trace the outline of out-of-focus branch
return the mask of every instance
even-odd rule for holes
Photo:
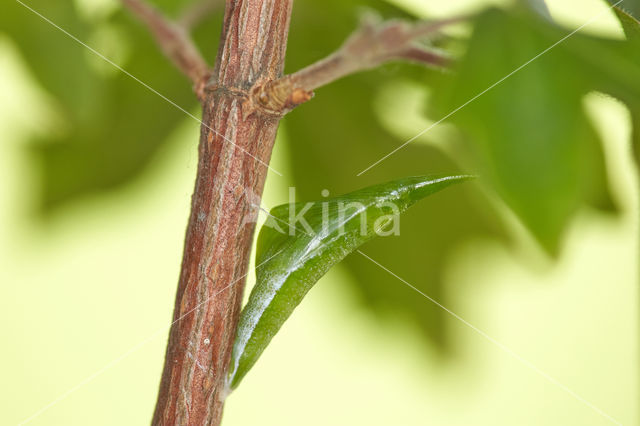
[[[196,94],[202,99],[205,84],[211,73],[211,69],[201,55],[188,34],[185,28],[168,19],[159,11],[142,0],[122,0],[123,4],[142,22],[147,26],[161,49],[177,68],[193,82]]]
[[[179,25],[184,28],[189,30],[194,28],[215,11],[225,5],[223,0],[200,0],[184,10],[184,11],[178,20]]]
[[[368,20],[348,38],[337,51],[313,64],[294,73],[255,88],[252,94],[253,100],[263,108],[276,112],[283,113],[310,99],[313,95],[313,90],[351,74],[377,67],[386,62],[397,60],[414,62],[436,67],[446,67],[450,62],[450,57],[442,51],[417,43],[431,36],[437,35],[439,30],[445,26],[465,20],[469,17],[457,17],[449,19],[437,21],[411,23],[399,20],[393,20],[380,23]]]

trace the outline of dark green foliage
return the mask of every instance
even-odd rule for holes
[[[574,34],[530,13],[508,12],[495,9],[483,13],[478,19],[467,53],[454,75],[439,86],[437,99],[441,112],[445,114],[481,94],[449,119],[468,135],[470,149],[477,153],[481,169],[500,195],[517,214],[549,252],[556,253],[564,230],[577,209],[586,202],[607,209],[611,207],[607,187],[600,141],[587,118],[582,105],[584,95],[595,90],[607,93],[633,105],[640,99],[640,59],[637,42],[603,39],[578,32]]]
[[[398,80],[411,80],[432,88],[431,103],[425,109],[432,120],[445,116],[566,36],[569,30],[558,28],[542,16],[518,9],[505,11],[491,10],[480,15],[470,42],[462,41],[462,57],[454,72],[445,75],[411,64],[393,64],[349,77],[318,90],[316,98],[290,113],[284,120],[298,197],[315,200],[322,189],[343,193],[378,182],[410,175],[459,172],[461,163],[472,172],[481,171],[485,187],[500,194],[549,252],[557,253],[564,228],[578,209],[587,204],[611,210],[599,140],[582,109],[583,95],[598,90],[626,102],[637,124],[640,105],[640,50],[636,17],[640,16],[640,1],[626,0],[616,12],[630,41],[617,41],[576,33],[446,120],[460,128],[464,140],[437,140],[444,150],[415,141],[358,178],[356,174],[404,142],[383,129],[372,106],[380,87]],[[100,70],[100,59],[18,3],[8,2],[0,15],[0,26],[16,43],[41,87],[58,103],[66,132],[30,143],[40,174],[42,212],[48,213],[57,206],[83,196],[117,188],[140,173],[185,114],[122,73]],[[453,304],[443,284],[443,273],[454,249],[480,237],[506,241],[501,219],[488,199],[475,183],[439,194],[437,200],[427,200],[403,215],[403,234],[367,243],[366,252],[446,306]],[[95,35],[107,27],[128,43],[128,53],[113,60],[179,105],[195,113],[198,107],[188,82],[162,57],[145,28],[123,11],[91,19],[79,15],[71,2],[62,6],[42,0],[30,0],[28,4],[83,41],[111,57],[109,46],[100,44]],[[334,51],[355,28],[363,6],[378,10],[382,16],[412,18],[402,11],[377,0],[295,2],[287,56],[287,72],[293,72]],[[379,269],[360,256],[344,259],[364,305],[380,316],[390,311],[416,323],[439,349],[449,350],[446,312],[379,279]],[[220,11],[197,30],[196,39],[210,63],[215,56],[221,21]],[[153,3],[174,15],[186,2],[164,0]],[[635,127],[636,152],[640,152],[639,131]]]
[[[38,82],[58,102],[67,132],[32,141],[31,151],[39,169],[41,190],[40,205],[45,213],[60,204],[85,195],[111,189],[132,179],[141,171],[185,114],[128,76],[114,68],[47,22],[20,4],[12,1],[6,4],[0,17],[0,28],[15,41]],[[175,70],[159,52],[147,30],[122,11],[89,20],[77,12],[72,3],[61,5],[46,1],[34,0],[24,3],[106,56],[111,56],[130,73],[187,110],[194,110],[197,102],[190,89],[190,82]],[[128,46],[123,58],[117,58],[109,48],[108,41],[104,46],[98,42],[98,34],[106,33],[119,38],[113,44]],[[206,30],[207,45],[214,51],[219,30],[219,23]],[[180,6],[175,2],[164,2],[175,6]]]

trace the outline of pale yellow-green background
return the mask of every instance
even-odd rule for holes
[[[227,400],[224,425],[613,425],[597,408],[626,425],[638,425],[638,236],[636,179],[628,155],[629,124],[626,111],[614,101],[592,94],[584,102],[605,139],[615,193],[625,210],[619,221],[584,211],[570,230],[566,253],[557,266],[547,269],[539,256],[534,269],[522,261],[523,255],[535,257],[530,240],[514,222],[513,230],[521,235],[519,254],[482,242],[463,247],[448,266],[447,285],[457,296],[453,311],[513,351],[520,361],[460,321],[452,327],[460,356],[442,365],[410,324],[399,321],[378,322],[357,307],[346,283],[350,278],[339,266],[323,279],[287,323],[238,391]],[[34,425],[136,425],[149,423],[162,365],[196,163],[197,123],[187,120],[143,176],[123,190],[70,206],[45,225],[34,221],[29,212],[34,198],[34,171],[22,149],[28,134],[65,130],[56,113],[56,106],[25,72],[14,47],[7,39],[0,39],[0,127],[0,279],[3,285],[0,300],[0,424],[16,424],[47,408],[28,423]],[[427,123],[410,110],[426,94],[398,87],[380,89],[380,114],[399,142],[423,129]],[[549,0],[554,18],[576,27],[606,9],[600,0]],[[274,165],[286,177],[269,176],[264,204],[267,208],[284,201],[288,185],[286,127],[274,153]],[[403,2],[432,16],[452,13],[487,2],[407,0]],[[620,37],[615,21],[606,12],[588,30]],[[413,291],[380,269],[380,278],[401,292]],[[551,383],[546,374],[567,388]]]

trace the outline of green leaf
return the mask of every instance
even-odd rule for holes
[[[606,210],[613,208],[608,189],[600,138],[593,128],[583,108],[583,96],[595,89],[625,100],[640,94],[640,67],[633,55],[634,46],[625,41],[611,40],[568,31],[534,15],[491,9],[480,15],[466,54],[456,74],[441,85],[437,97],[441,115],[465,105],[449,118],[467,135],[470,149],[476,153],[483,175],[488,177],[498,193],[515,212],[547,251],[552,254],[558,253],[562,235],[571,218],[582,205],[589,203]]]
[[[467,180],[471,176],[444,176],[440,177],[418,177],[406,178],[366,188],[342,196],[310,203],[287,204],[275,207],[270,213],[270,219],[260,231],[256,259],[257,282],[240,317],[230,368],[230,387],[234,389],[257,360],[276,333],[311,288],[330,268],[367,241],[378,235],[388,235],[399,230],[396,226],[397,215],[419,200],[452,184]],[[296,221],[298,217],[302,218],[299,226]]]

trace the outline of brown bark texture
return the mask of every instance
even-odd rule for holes
[[[282,75],[292,0],[228,0],[226,6],[222,37],[214,72],[203,102],[203,122],[200,135],[198,169],[185,243],[184,254],[161,384],[153,420],[153,425],[219,425],[221,418],[226,390],[227,370],[236,329],[247,271],[255,220],[257,196],[261,196],[280,116],[261,109],[252,102],[249,94],[256,86],[278,78]]]

